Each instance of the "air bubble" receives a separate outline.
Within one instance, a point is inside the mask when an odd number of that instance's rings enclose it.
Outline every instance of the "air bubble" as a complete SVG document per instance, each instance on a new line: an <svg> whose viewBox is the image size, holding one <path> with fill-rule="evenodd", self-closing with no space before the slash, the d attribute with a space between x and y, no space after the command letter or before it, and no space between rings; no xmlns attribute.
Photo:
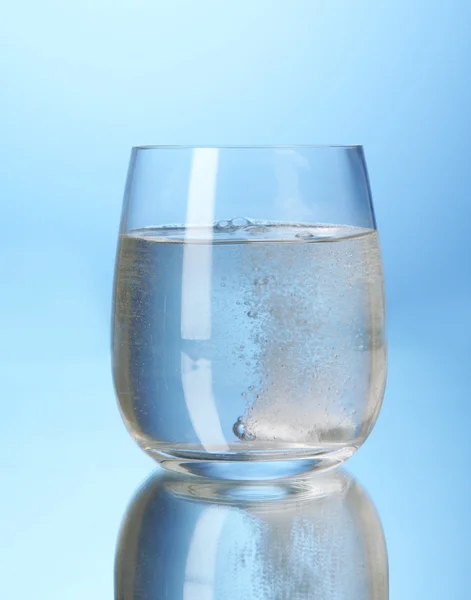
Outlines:
<svg viewBox="0 0 471 600"><path fill-rule="evenodd" d="M230 227L230 222L226 220L221 220L216 224L216 228L225 229L229 227Z"/></svg>
<svg viewBox="0 0 471 600"><path fill-rule="evenodd" d="M226 287L226 284L223 282L221 282L220 286L221 284L221 287Z"/></svg>
<svg viewBox="0 0 471 600"><path fill-rule="evenodd" d="M256 279L255 278L254 284L255 282L255 285L263 286L268 284L269 282L269 277L261 277Z"/></svg>
<svg viewBox="0 0 471 600"><path fill-rule="evenodd" d="M311 232L307 231L302 231L294 235L296 236L294 237L304 239L313 238L314 236Z"/></svg>
<svg viewBox="0 0 471 600"><path fill-rule="evenodd" d="M233 427L233 431L236 436L241 440L246 441L251 441L255 439L255 436L247 430L247 428L243 421L242 417L239 417Z"/></svg>
<svg viewBox="0 0 471 600"><path fill-rule="evenodd" d="M248 311L247 314L248 317L252 318L256 318L258 313L255 311Z"/></svg>
<svg viewBox="0 0 471 600"><path fill-rule="evenodd" d="M249 391L253 391L255 388L255 386L253 385L249 386L248 389Z"/></svg>
<svg viewBox="0 0 471 600"><path fill-rule="evenodd" d="M245 218L239 217L241 218L233 218L230 222L233 226L238 227L245 227L251 225L251 221Z"/></svg>

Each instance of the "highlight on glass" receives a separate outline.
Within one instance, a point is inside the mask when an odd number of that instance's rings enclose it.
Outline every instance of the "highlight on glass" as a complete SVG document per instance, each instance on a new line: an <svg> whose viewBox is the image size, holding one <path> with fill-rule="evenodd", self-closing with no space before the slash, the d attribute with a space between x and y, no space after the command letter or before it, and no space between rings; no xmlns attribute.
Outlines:
<svg viewBox="0 0 471 600"><path fill-rule="evenodd" d="M382 403L386 379L385 315L382 261L364 154L362 146L198 147L147 146L133 148L126 185L117 254L113 306L112 344L114 384L125 425L141 448L168 469L214 477L243 480L282 477L336 466L352 455L363 443L374 425Z"/></svg>

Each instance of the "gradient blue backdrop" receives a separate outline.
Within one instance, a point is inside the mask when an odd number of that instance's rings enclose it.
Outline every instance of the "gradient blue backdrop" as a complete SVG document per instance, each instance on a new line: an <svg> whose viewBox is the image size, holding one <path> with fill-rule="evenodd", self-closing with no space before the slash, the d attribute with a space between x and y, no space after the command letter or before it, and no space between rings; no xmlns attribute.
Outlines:
<svg viewBox="0 0 471 600"><path fill-rule="evenodd" d="M0 23L0 172L3 230L0 243L2 341L0 348L2 476L0 556L3 598L74 599L111 597L113 553L118 524L130 495L153 466L126 434L115 405L109 366L110 299L115 242L130 146L147 143L361 143L365 146L384 254L389 309L390 373L384 408L373 435L348 467L371 493L383 522L390 550L391 599L467 599L471 587L469 521L471 274L470 202L471 4L466 0L435 1L199 0L102 0L74 2L21 0L3 5Z"/></svg>

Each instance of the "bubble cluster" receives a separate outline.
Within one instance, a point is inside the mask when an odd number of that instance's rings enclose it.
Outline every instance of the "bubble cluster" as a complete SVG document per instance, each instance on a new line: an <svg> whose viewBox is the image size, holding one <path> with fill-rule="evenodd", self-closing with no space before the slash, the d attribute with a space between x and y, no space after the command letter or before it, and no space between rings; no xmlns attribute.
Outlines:
<svg viewBox="0 0 471 600"><path fill-rule="evenodd" d="M255 435L248 430L243 418L244 417L239 417L235 423L233 427L233 432L240 440L245 441L252 441L256 439Z"/></svg>
<svg viewBox="0 0 471 600"><path fill-rule="evenodd" d="M247 402L245 411L234 426L240 439L247 439L247 431L261 441L320 443L341 442L352 438L362 417L350 409L366 401L369 383L375 378L369 356L361 356L362 342L373 334L368 330L369 310L382 306L368 295L378 292L377 280L370 284L366 268L372 269L370 254L376 251L376 238L363 237L332 244L270 244L250 245L250 255L241 262L241 279L242 301L246 307L247 324L241 324L247 333L251 362L244 363L251 368L247 375L254 382L242 396ZM294 241L325 241L331 234L330 228L311 228L299 225L286 228L285 233ZM270 239L277 239L277 232L270 231ZM363 336L355 339L359 327ZM349 406L348 414L341 409Z"/></svg>
<svg viewBox="0 0 471 600"><path fill-rule="evenodd" d="M284 230L275 224L264 223L251 220L245 217L235 217L230 219L223 219L214 223L214 231L215 237L222 236L225 238L227 235L231 240L237 238L249 241L257 239L270 239L283 237ZM293 235L295 229L290 233L286 231L287 235Z"/></svg>
<svg viewBox="0 0 471 600"><path fill-rule="evenodd" d="M249 219L242 217L238 217L228 220L224 219L216 222L214 226L216 230L231 230L242 228L246 228L252 225L252 223Z"/></svg>

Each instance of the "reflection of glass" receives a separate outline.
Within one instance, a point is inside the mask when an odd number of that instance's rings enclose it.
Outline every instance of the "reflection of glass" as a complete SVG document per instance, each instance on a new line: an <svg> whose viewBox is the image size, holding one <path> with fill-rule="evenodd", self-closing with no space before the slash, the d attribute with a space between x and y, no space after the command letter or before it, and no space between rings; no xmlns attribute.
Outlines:
<svg viewBox="0 0 471 600"><path fill-rule="evenodd" d="M167 468L229 479L255 479L280 476L334 466L346 459L362 444L373 426L382 401L386 371L384 324L383 278L378 239L362 147L321 147L196 148L148 147L133 150L126 190L117 257L114 302L113 339L114 380L124 421L140 446Z"/></svg>
<svg viewBox="0 0 471 600"><path fill-rule="evenodd" d="M332 471L301 480L295 478L270 484L264 483L239 485L202 479L190 479L168 474L151 477L139 491L128 510L121 530L116 557L115 572L116 598L123 600L165 599L178 600L388 600L388 568L385 542L379 518L371 501L356 481L343 471Z"/></svg>

